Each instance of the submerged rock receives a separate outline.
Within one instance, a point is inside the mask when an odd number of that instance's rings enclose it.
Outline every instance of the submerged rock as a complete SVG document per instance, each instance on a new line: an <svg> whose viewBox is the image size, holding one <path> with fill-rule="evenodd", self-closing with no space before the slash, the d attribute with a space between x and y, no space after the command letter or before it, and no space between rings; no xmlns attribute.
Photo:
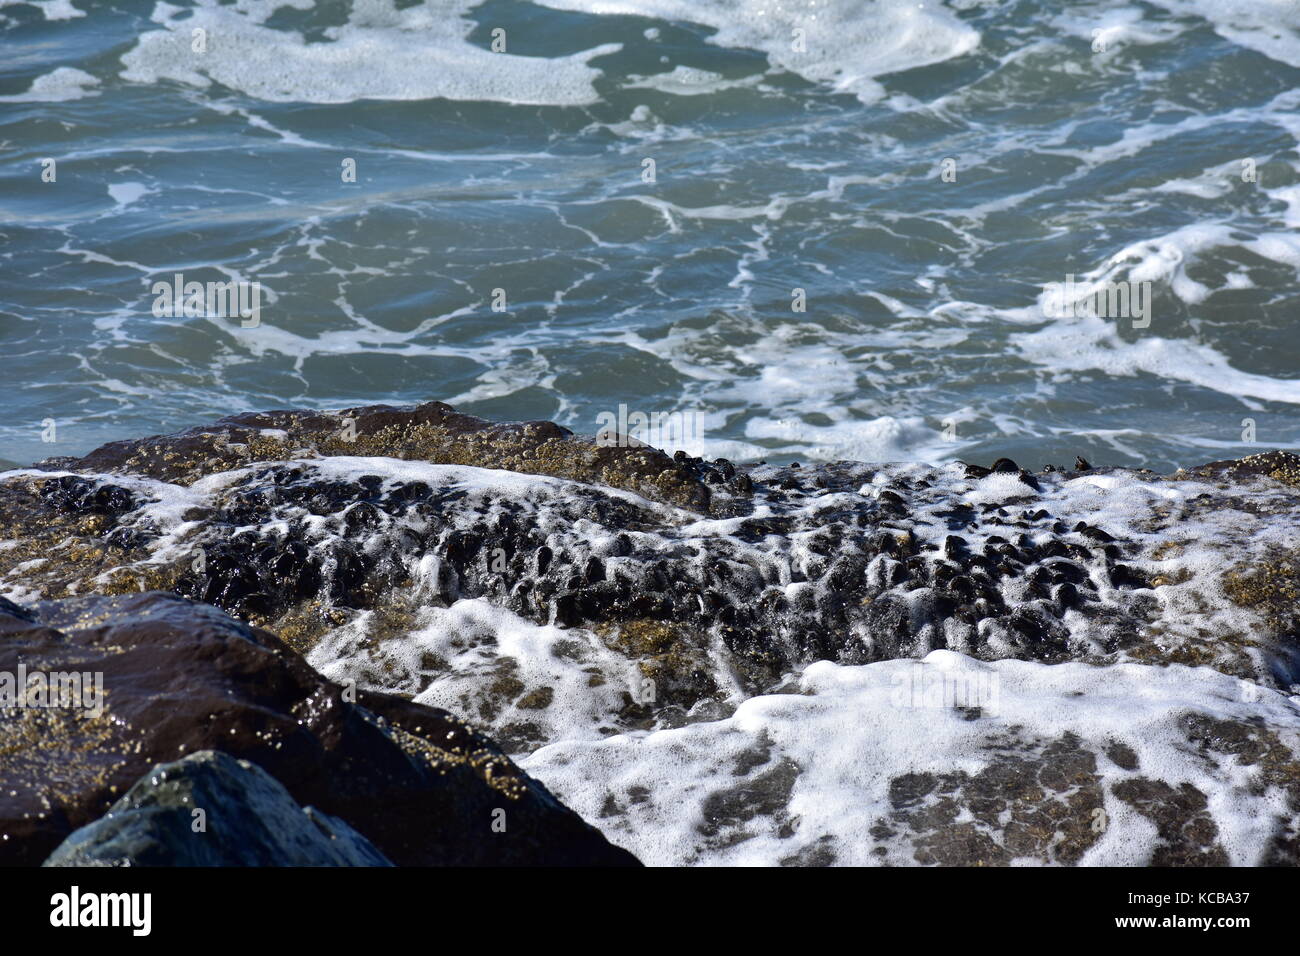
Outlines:
<svg viewBox="0 0 1300 956"><path fill-rule="evenodd" d="M274 636L236 621L214 608L158 592L118 597L89 596L29 604L18 615L0 608L0 673L83 675L78 698L10 703L0 713L0 865L38 864L73 831L97 819L150 768L197 752L217 749L256 765L279 781L296 801L342 819L397 865L482 864L633 864L634 857L609 843L480 735L447 713L384 694L341 686L323 678Z"/></svg>
<svg viewBox="0 0 1300 956"><path fill-rule="evenodd" d="M522 761L568 802L651 865L870 865L979 866L1044 865L1158 866L1300 865L1300 700L1204 668L984 662L938 650L921 661L887 661L860 668L814 663L785 694L751 697L728 719L601 740L554 743Z"/></svg>
<svg viewBox="0 0 1300 956"><path fill-rule="evenodd" d="M101 819L70 834L43 865L47 866L392 866L372 844L343 821L310 808L301 808L284 787L255 765L215 751L201 751L149 770Z"/></svg>

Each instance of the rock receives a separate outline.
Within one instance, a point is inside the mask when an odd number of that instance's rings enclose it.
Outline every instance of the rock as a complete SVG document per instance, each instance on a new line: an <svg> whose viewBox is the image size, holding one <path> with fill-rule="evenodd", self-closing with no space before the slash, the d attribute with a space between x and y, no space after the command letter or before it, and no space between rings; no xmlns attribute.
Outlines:
<svg viewBox="0 0 1300 956"><path fill-rule="evenodd" d="M1220 477L1239 481L1262 476L1291 485L1300 485L1300 456L1290 452L1277 450L1248 456L1238 460L1224 460L1212 462L1188 470L1194 477Z"/></svg>
<svg viewBox="0 0 1300 956"><path fill-rule="evenodd" d="M73 831L99 818L149 767L209 749L249 761L278 780L296 803L345 822L393 863L630 862L504 756L510 753L627 846L662 862L664 820L693 830L674 862L748 858L769 862L1074 863L1122 852L1130 862L1296 861L1300 838L1281 818L1245 852L1227 806L1244 805L1239 773L1252 774L1250 816L1296 812L1298 732L1285 700L1300 691L1300 458L1279 451L1172 475L1106 467L1102 484L1061 470L1031 474L1006 459L982 466L851 463L746 466L635 447L606 449L550 423L490 424L436 404L352 410L349 440L335 415L283 411L227 419L209 428L116 445L0 478L0 594L0 672L24 664L105 674L105 717L15 709L0 718L0 861L37 863ZM822 758L805 731L840 678L871 681L936 652L1014 683L1032 673L1056 681L1052 705L1003 719L979 701L954 703L939 721L920 713L852 717L862 695L846 695L821 740L862 729L853 754L895 745L869 728L911 726L899 740L947 735L926 759L884 754L849 805L872 810L850 826L840 805L814 826L811 807L839 784L815 784ZM1105 704L1115 681L1164 729L1158 754L1122 718L1085 732L1070 716ZM769 716L800 713L799 720L754 737L748 697L784 694ZM1196 730L1164 720L1193 678L1203 685ZM453 708L492 735L491 742L444 712L375 692L342 693L347 682ZM688 739L700 748L692 774L664 770ZM1144 695L1149 683L1169 691L1159 707ZM1036 695L1004 694L1003 705L1031 705ZM1263 806L1268 787L1289 801Z"/></svg>
<svg viewBox="0 0 1300 956"><path fill-rule="evenodd" d="M389 649L422 613L466 600L483 600L529 621L604 634L673 632L673 657L616 648L650 681L669 676L653 706L618 708L609 729L636 729L673 711L707 705L725 683L692 673L716 651L745 694L761 691L814 659L858 664L948 646L977 658L1204 664L1275 687L1297 681L1294 599L1300 559L1285 537L1300 509L1289 458L1279 452L1169 478L1109 468L1112 480L1164 486L1149 514L1097 517L1097 487L1068 472L1031 475L1006 458L993 463L1012 483L979 466L832 464L748 467L638 449L600 449L550 423L494 425L431 402L411 409L355 409L353 442L332 433L338 417L302 411L240 416L174 436L110 445L81 459L48 462L83 474L27 473L0 480L0 587L45 597L164 590L211 604L311 655L347 625L359 630L314 664L347 666L341 673L417 696L430 687L438 670ZM537 711L510 714L516 698L465 689L459 705L512 752L541 742ZM1189 615L1151 595L1152 581L1197 595L1224 592L1218 606L1246 608L1229 634L1212 603ZM1191 539L1222 554L1226 572L1171 567L1161 543ZM714 488L707 522L649 476L662 466L692 487ZM593 665L592 679L622 683L612 667ZM390 454L404 461L335 459L356 453ZM565 482L524 479L518 473L568 476ZM218 482L192 482L239 465ZM420 458L508 470L422 463ZM616 475L639 460L649 471ZM966 541L966 551L950 551L947 539Z"/></svg>
<svg viewBox="0 0 1300 956"><path fill-rule="evenodd" d="M97 819L153 765L216 749L254 764L280 782L296 802L342 819L397 865L537 865L636 864L633 856L611 844L510 761L493 743L447 713L380 693L350 689L326 680L276 637L234 620L217 609L162 592L122 596L88 596L32 603L20 615L0 608L0 673L36 672L98 675L103 694L89 694L75 707L8 706L0 709L0 865L38 865L71 833Z"/></svg>
<svg viewBox="0 0 1300 956"><path fill-rule="evenodd" d="M101 819L72 833L45 862L46 867L73 866L393 866L371 843L341 820L297 804L283 786L251 763L211 750L193 753L180 760L154 766Z"/></svg>
<svg viewBox="0 0 1300 956"><path fill-rule="evenodd" d="M81 458L52 458L36 466L48 469L141 475L186 485L203 476L258 461L302 459L328 455L375 456L502 469L606 485L631 491L651 500L707 513L712 493L699 476L701 462L683 457L676 461L658 450L640 443L602 447L595 439L577 437L567 429L547 421L495 423L460 413L440 401L414 406L376 405L344 409L335 413L289 410L232 415L206 426L167 435L109 443Z"/></svg>
<svg viewBox="0 0 1300 956"><path fill-rule="evenodd" d="M1237 680L1201 666L1081 668L1002 661L987 664L941 649L918 661L888 661L861 668L821 664L806 669L781 696L751 699L735 717L690 728L611 737L598 742L559 742L528 757L527 766L652 865L771 865L777 862L901 866L1243 866L1300 864L1300 710L1283 694L1267 690L1248 700Z"/></svg>

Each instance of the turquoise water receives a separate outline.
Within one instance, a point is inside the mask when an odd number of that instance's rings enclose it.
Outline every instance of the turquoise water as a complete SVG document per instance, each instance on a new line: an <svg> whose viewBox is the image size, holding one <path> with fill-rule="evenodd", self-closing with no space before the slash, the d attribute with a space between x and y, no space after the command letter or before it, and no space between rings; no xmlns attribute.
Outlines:
<svg viewBox="0 0 1300 956"><path fill-rule="evenodd" d="M1007 454L1026 466L1089 460L1164 469L1300 443L1293 412L1300 401L1300 5L1291 0L1118 2L585 2L278 2L156 4L137 0L0 1L0 408L0 460L11 464L86 451L106 441L177 429L245 409L442 400L489 418L550 418L586 434L617 410L689 413L701 426L683 445L737 460L984 460ZM252 328L237 315L155 315L155 285L180 273L185 281L258 283L261 310ZM1047 290L1069 279L1121 283L1150 298L1147 316L1058 314Z"/></svg>

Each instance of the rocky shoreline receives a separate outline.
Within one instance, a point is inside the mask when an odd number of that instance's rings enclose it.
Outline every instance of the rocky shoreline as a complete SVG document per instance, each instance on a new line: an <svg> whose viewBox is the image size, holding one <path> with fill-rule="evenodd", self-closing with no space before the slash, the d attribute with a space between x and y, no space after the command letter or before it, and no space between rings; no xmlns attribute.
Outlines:
<svg viewBox="0 0 1300 956"><path fill-rule="evenodd" d="M0 476L0 669L103 671L108 703L100 718L0 708L0 860L35 865L131 791L134 822L153 798L138 792L151 767L215 751L246 761L283 785L297 821L308 804L331 831L393 863L619 863L644 862L1292 864L1300 861L1300 562L1300 457L1277 451L1166 475L1087 465L1029 473L1007 460L981 465L739 465L582 438L551 422L490 423L438 404L238 415L176 434L119 443ZM845 796L826 789L833 761L845 759L866 815L850 824L819 808ZM803 739L848 718L878 729L853 742L853 760ZM997 694L897 694L918 672ZM1094 707L1108 681L1131 692L1108 710ZM135 823L100 827L99 843L118 841ZM698 772L684 780L662 776L672 761ZM214 789L209 792L266 792L251 783ZM84 832L74 839L81 860L92 850Z"/></svg>
<svg viewBox="0 0 1300 956"><path fill-rule="evenodd" d="M254 764L281 784L296 801L342 819L397 865L550 864L628 864L636 862L557 802L543 786L523 773L488 740L445 712L363 689L353 691L324 679L271 634L246 626L214 608L159 591L119 597L88 596L0 607L0 671L16 672L21 661L31 673L102 673L105 698L100 714L36 705L4 710L0 794L0 864L40 864L74 830L123 807L110 805L161 773L156 766L214 749ZM211 834L222 841L222 807L210 806ZM206 833L193 839L202 846L213 843Z"/></svg>

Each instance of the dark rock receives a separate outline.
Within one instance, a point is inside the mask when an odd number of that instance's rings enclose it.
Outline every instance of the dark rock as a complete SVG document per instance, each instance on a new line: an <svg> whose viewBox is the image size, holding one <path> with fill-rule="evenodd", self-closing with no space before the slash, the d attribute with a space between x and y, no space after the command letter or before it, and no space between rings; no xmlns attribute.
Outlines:
<svg viewBox="0 0 1300 956"><path fill-rule="evenodd" d="M1066 582L1053 587L1051 591L1052 599L1063 608L1074 608L1080 604L1080 595L1076 585Z"/></svg>
<svg viewBox="0 0 1300 956"><path fill-rule="evenodd" d="M533 452L558 455L578 439L548 422L496 426L432 403L415 409L357 410L358 438L350 444L327 434L332 416L303 412L242 416L211 427L135 444L125 458L112 445L70 464L162 475L182 482L238 464L246 470L187 514L196 524L181 535L190 554L155 547L177 532L175 520L148 511L147 482L122 495L123 483L109 475L20 475L0 481L0 534L17 545L0 550L0 580L53 598L100 590L118 594L158 589L213 603L306 653L327 632L373 611L366 640L378 656L388 627L423 604L482 598L537 622L602 629L674 620L693 649L719 643L747 690L761 689L818 654L848 663L928 647L949 619L989 621L962 646L975 656L1060 660L1059 641L1028 638L1085 604L1092 636L1068 651L1094 663L1110 663L1131 647L1157 610L1135 593L1147 588L1148 537L1134 541L1085 523L1079 537L1047 506L959 500L948 469L889 470L850 462L746 469L721 461L654 459L693 486L734 470L709 503L713 516L738 519L723 532L606 487L619 482L590 465L533 460ZM260 433L277 426L314 454L392 454L574 477L570 484L516 483L511 489L430 487L430 481L335 476ZM1272 615L1260 632L1180 660L1234 658L1233 671L1261 676L1265 659L1249 650L1296 633L1291 571L1281 567L1226 580L1231 598ZM1274 454L1242 460L1243 476L1284 481L1291 459ZM1069 476L1032 475L999 458L999 474L1015 474L1027 487L1063 488ZM938 591L909 614L893 611L893 600L931 586ZM801 601L780 600L766 591L808 583ZM1173 645L1146 643L1143 660L1166 660ZM1033 604L1032 614L1011 618L1020 604ZM1150 516L1174 529L1178 516ZM214 456L185 458L200 447ZM968 476L994 473L967 465Z"/></svg>
<svg viewBox="0 0 1300 956"><path fill-rule="evenodd" d="M1198 478L1223 478L1234 481L1241 481L1259 477L1266 477L1287 485L1295 486L1300 485L1300 454L1278 450L1249 456L1237 460L1222 460L1209 463L1187 470L1191 475Z"/></svg>
<svg viewBox="0 0 1300 956"><path fill-rule="evenodd" d="M889 782L890 814L875 824L870 833L878 840L897 832L906 833L913 848L912 860L925 865L956 866L1006 866L1019 856L1061 864L1075 864L1100 837L1100 830L1091 823L1104 804L1101 778L1096 771L1096 755L1075 736L1067 733L1057 740L1017 740L1014 751L1005 745L996 748L985 767L973 775L963 771L939 774L909 772L895 777Z"/></svg>
<svg viewBox="0 0 1300 956"><path fill-rule="evenodd" d="M644 444L603 445L593 438L581 438L551 422L495 423L464 414L439 401L415 406L366 405L328 413L300 410L271 411L227 416L214 424L167 435L109 443L83 457L50 459L37 466L46 469L144 475L184 485L216 470L227 470L255 462L311 457L315 455L381 456L501 469L606 485L632 491L646 498L700 512L709 512L710 491L689 466L691 460L680 451L676 460ZM97 490L89 501L74 477L63 493L82 509L124 510L131 495L123 489Z"/></svg>
<svg viewBox="0 0 1300 956"><path fill-rule="evenodd" d="M1158 833L1158 841L1150 861L1151 866L1206 867L1226 867L1229 863L1228 854L1218 841L1218 828L1208 810L1208 801L1205 794L1188 782L1175 787L1164 781L1139 777L1121 781L1113 789L1114 795L1154 823Z"/></svg>
<svg viewBox="0 0 1300 956"><path fill-rule="evenodd" d="M26 617L0 611L0 670L14 673L20 660L31 670L102 674L102 710L10 707L0 717L0 865L38 865L73 831L97 819L152 766L200 751L217 749L255 764L278 780L298 802L344 820L397 865L484 864L633 864L634 857L611 844L514 765L493 743L445 712L385 694L347 688L327 681L275 636L237 622L214 608L154 592L118 597L82 597L31 604Z"/></svg>
<svg viewBox="0 0 1300 956"><path fill-rule="evenodd" d="M151 769L102 818L70 834L43 865L47 866L393 866L368 840L341 820L297 804L287 790L257 766L214 751L202 751Z"/></svg>
<svg viewBox="0 0 1300 956"><path fill-rule="evenodd" d="M1109 759L1123 770L1132 771L1139 769L1139 759L1135 751L1129 746L1121 741L1114 741L1106 748L1106 754Z"/></svg>

